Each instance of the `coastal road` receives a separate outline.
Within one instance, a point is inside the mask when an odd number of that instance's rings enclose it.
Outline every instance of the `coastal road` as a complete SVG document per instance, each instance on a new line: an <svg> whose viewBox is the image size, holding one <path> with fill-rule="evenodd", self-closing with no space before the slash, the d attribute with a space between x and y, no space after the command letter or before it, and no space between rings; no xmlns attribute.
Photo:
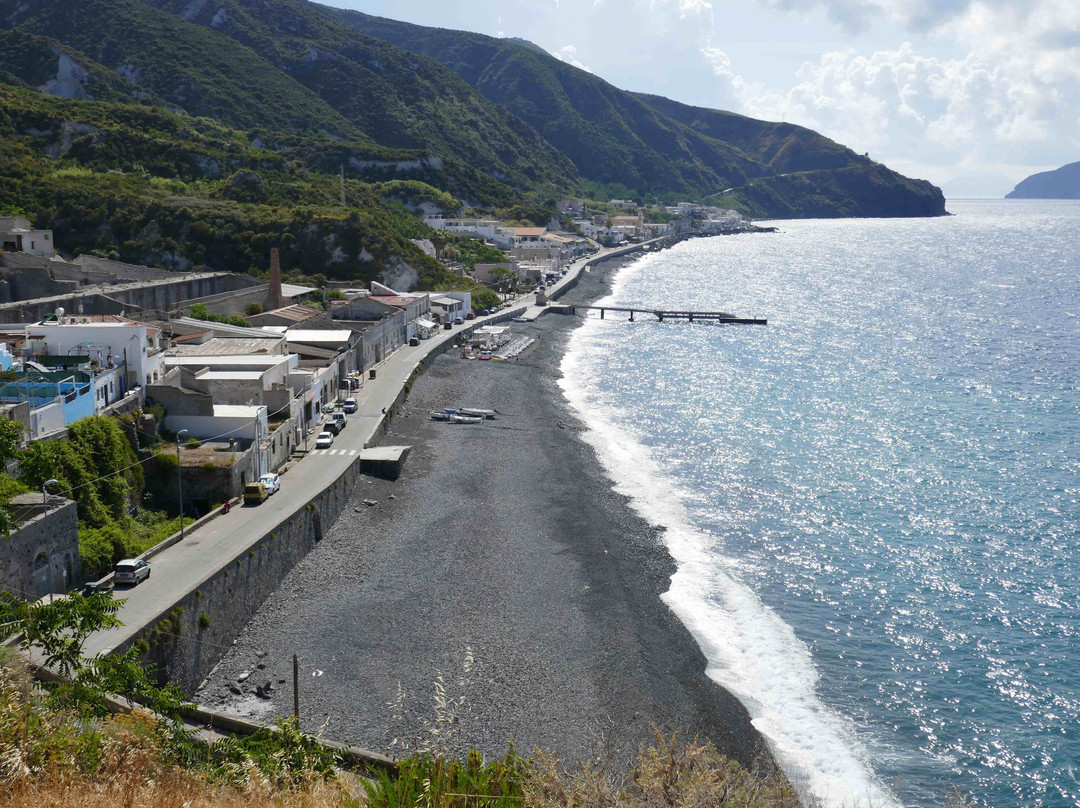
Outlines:
<svg viewBox="0 0 1080 808"><path fill-rule="evenodd" d="M376 366L376 379L366 378L356 395L358 408L329 451L310 452L293 464L282 478L282 488L261 505L238 507L198 528L182 540L153 557L151 577L137 587L116 590L115 596L126 600L118 615L123 627L91 635L84 646L87 657L109 651L131 638L144 626L165 614L174 604L303 506L314 494L331 484L354 462L366 443L372 439L383 417L418 364L447 341L456 341L464 328L460 326L423 341L417 346L405 345ZM606 249L570 264L568 274L551 287L552 292L571 282L588 263L622 252L627 248ZM511 303L511 307L530 306L528 316L539 316L546 308L535 306L535 294ZM469 321L469 327L496 319L496 314Z"/></svg>
<svg viewBox="0 0 1080 808"><path fill-rule="evenodd" d="M109 651L134 636L142 627L151 622L267 533L286 520L312 497L343 474L377 430L385 409L391 406L406 381L421 361L446 341L457 341L464 327L456 327L451 331L444 331L417 346L404 346L376 366L376 379L365 378L362 388L354 393L358 403L358 411L350 416L348 425L335 439L332 450L311 452L293 464L282 478L282 488L261 505L237 507L188 534L185 539L153 556L151 577L139 586L115 590L115 597L127 599L117 616L124 626L110 631L99 632L89 637L84 647L87 657ZM492 318L477 318L481 322Z"/></svg>

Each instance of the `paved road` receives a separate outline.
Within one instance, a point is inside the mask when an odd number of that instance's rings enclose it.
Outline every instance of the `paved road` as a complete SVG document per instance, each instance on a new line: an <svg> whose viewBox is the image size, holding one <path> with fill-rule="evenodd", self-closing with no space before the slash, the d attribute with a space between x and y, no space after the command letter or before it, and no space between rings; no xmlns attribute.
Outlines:
<svg viewBox="0 0 1080 808"><path fill-rule="evenodd" d="M117 588L116 597L127 599L118 615L124 627L92 635L85 644L85 653L90 656L115 648L172 606L184 596L304 505L312 496L336 480L355 460L360 451L373 436L383 416L383 410L391 405L419 362L447 340L457 340L463 328L459 326L414 346L404 346L377 366L375 379L365 379L361 388L354 393L358 402L358 411L349 417L349 424L335 439L332 449L312 451L294 464L282 479L282 488L261 505L240 507L205 524L181 541L153 557L151 577L139 586L125 589Z"/></svg>
<svg viewBox="0 0 1080 808"><path fill-rule="evenodd" d="M357 393L358 411L349 416L349 425L335 439L332 449L312 451L293 465L283 478L281 490L259 506L234 508L230 513L208 522L176 544L153 557L151 577L140 586L116 590L116 596L127 600L117 616L124 625L117 629L92 635L83 647L88 656L108 651L134 636L142 627L156 619L187 594L300 508L316 493L331 484L353 463L366 442L370 441L383 417L383 411L391 405L418 364L439 346L449 340L456 340L464 328L460 326L421 342L419 346L404 346L377 366L375 379L366 378ZM568 273L549 289L549 293L569 283L584 267L586 262L626 249L603 249L591 257L579 259L570 266ZM525 316L538 317L545 309L535 305L535 293L512 302L514 308L528 306ZM469 325L480 324L494 318L490 316L471 321ZM318 430L312 428L310 441Z"/></svg>

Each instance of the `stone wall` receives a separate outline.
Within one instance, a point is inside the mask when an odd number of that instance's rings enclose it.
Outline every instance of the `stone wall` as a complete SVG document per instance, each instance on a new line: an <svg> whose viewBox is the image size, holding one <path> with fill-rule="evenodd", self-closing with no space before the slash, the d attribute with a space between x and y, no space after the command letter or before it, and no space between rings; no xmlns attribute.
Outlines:
<svg viewBox="0 0 1080 808"><path fill-rule="evenodd" d="M56 295L0 305L0 323L17 323L38 321L55 312L56 308L63 307L69 315L117 314L122 312L133 318L163 318L189 301L208 296L241 291L258 284L258 280L249 276L226 273L178 274L175 279L162 280L116 285L82 287L68 294Z"/></svg>
<svg viewBox="0 0 1080 808"><path fill-rule="evenodd" d="M79 556L77 510L75 502L58 496L50 496L47 507L43 506L41 492L14 496L9 504L18 526L6 540L0 535L0 587L29 600L35 600L51 592L61 592L82 582L81 561Z"/></svg>
<svg viewBox="0 0 1080 808"><path fill-rule="evenodd" d="M141 661L156 664L160 681L173 683L192 695L246 624L291 570L323 536L348 503L349 495L360 474L359 456L345 473L290 516L251 545L240 549L231 561L205 579L176 603L170 605L136 635L116 650L122 652L133 645L141 650Z"/></svg>

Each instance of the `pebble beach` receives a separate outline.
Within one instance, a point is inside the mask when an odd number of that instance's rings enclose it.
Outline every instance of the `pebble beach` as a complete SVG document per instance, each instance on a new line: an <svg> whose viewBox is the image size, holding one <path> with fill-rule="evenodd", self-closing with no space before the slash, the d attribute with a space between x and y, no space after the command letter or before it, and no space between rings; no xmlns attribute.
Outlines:
<svg viewBox="0 0 1080 808"><path fill-rule="evenodd" d="M418 378L380 443L414 447L398 481L361 478L343 515L262 607L196 695L200 703L263 721L292 714L292 655L300 656L300 710L303 729L379 752L395 754L420 746L478 750L489 757L503 755L512 741L520 752L542 747L569 764L608 755L627 756L660 732L699 735L748 766L770 759L742 704L705 676L705 658L688 632L660 598L675 568L656 530L632 512L624 497L614 492L556 383L566 338L579 320L575 316L550 314L533 323L513 323L513 331L536 339L515 361L470 361L449 350ZM450 406L491 408L499 415L478 425L430 421L428 411ZM582 301L601 297L616 263L611 261L586 273L567 299ZM275 686L261 697L254 690L268 681ZM300 485L303 479L286 475L282 485Z"/></svg>

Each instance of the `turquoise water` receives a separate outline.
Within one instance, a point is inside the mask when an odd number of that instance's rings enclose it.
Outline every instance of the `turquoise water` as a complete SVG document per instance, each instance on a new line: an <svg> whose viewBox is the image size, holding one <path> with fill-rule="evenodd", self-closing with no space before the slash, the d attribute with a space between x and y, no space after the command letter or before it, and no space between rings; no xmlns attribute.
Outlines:
<svg viewBox="0 0 1080 808"><path fill-rule="evenodd" d="M951 202L952 217L935 220L780 221L778 234L699 239L641 260L620 272L610 302L766 315L768 327L589 320L575 332L563 367L565 393L592 429L587 437L641 513L667 528L668 546L680 566L666 599L696 636L710 661L710 675L743 698L787 771L826 804L941 806L951 785L992 806L1080 806L1080 546L1080 387L1080 202Z"/></svg>

